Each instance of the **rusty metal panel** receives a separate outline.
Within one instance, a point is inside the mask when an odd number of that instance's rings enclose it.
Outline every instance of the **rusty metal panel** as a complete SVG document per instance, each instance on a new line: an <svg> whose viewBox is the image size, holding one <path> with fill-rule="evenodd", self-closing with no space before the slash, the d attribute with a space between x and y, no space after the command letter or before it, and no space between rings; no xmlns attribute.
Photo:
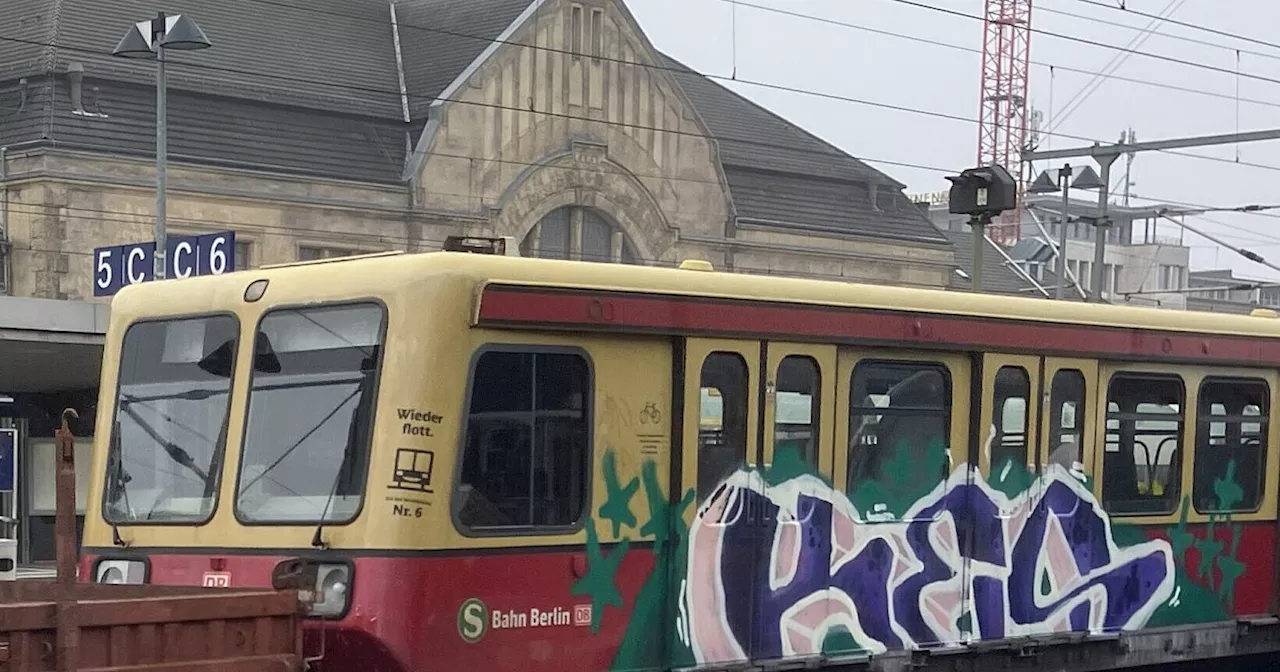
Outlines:
<svg viewBox="0 0 1280 672"><path fill-rule="evenodd" d="M226 672L298 672L303 669L303 624L305 609L297 590L245 589L77 583L74 571L77 551L74 544L74 498L73 438L67 428L67 420L76 415L68 408L59 431L58 488L58 575L55 580L0 583L0 672L166 672L216 670Z"/></svg>

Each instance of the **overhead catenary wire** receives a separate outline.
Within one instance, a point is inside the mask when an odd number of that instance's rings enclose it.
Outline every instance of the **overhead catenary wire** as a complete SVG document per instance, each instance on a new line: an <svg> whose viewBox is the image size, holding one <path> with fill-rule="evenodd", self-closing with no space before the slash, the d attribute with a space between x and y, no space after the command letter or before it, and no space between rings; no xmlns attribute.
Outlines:
<svg viewBox="0 0 1280 672"><path fill-rule="evenodd" d="M757 4L746 0L716 0L766 12L840 27L863 32L980 55L983 49L925 37L863 25L777 7ZM1199 95L1219 99L1237 101L1236 96L1223 93L1179 85L1125 76L1032 59L1029 64L1048 69L1050 72L1059 70L1076 74L1094 76L1109 80ZM1280 101L1240 98L1241 102L1262 106L1280 108ZM1039 5L1034 11L1049 11ZM1135 30L1139 27L1125 26Z"/></svg>
<svg viewBox="0 0 1280 672"><path fill-rule="evenodd" d="M1280 43L1273 42L1229 32L1202 25L1184 21L1168 20L1168 23L1191 29L1247 42L1280 50ZM1095 0L1077 0L1083 3L1138 16L1151 17L1149 13L1133 9L1126 6L1117 6Z"/></svg>
<svg viewBox="0 0 1280 672"><path fill-rule="evenodd" d="M699 132L634 123L596 119L591 117L528 107L417 94L405 94L412 98L425 99L483 108L489 108L633 129L643 131L687 136L792 152L802 155L829 156L847 159L856 157L844 151L822 152L810 149L797 149L790 144L770 143L746 138L718 136ZM967 116L765 82L739 78L735 82L756 87L936 118L977 125L980 120ZM165 61L170 71L186 68L253 76L318 86L325 86L359 92L400 96L400 91L350 84L340 84L278 73L174 60ZM1280 172L1280 166L1248 162L1176 150L1157 150L1167 154ZM0 35L0 42L13 42L103 56L109 56L107 52ZM731 79L722 76L699 73L688 69L607 58L602 59L626 65L678 73L696 74L711 79ZM1044 134L1083 142L1102 143L1099 138L1056 132ZM547 47L512 43L529 49L542 49L568 54L573 52Z"/></svg>

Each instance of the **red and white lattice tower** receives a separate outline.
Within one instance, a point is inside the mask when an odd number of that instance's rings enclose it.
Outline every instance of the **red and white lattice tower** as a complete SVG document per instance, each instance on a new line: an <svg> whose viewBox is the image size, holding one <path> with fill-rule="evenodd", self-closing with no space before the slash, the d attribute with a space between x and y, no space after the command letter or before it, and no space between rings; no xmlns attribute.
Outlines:
<svg viewBox="0 0 1280 672"><path fill-rule="evenodd" d="M985 15L978 158L978 166L1000 164L1017 180L1019 208L1004 213L987 228L992 240L1008 245L1016 243L1020 235L1024 179L1021 153L1026 142L1028 123L1028 85L1032 0L986 0Z"/></svg>

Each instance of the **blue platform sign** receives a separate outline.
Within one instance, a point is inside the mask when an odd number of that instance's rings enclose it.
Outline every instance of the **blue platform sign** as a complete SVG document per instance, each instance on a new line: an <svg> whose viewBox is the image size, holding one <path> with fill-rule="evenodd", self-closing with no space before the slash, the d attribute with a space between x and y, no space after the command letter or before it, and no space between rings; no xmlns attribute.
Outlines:
<svg viewBox="0 0 1280 672"><path fill-rule="evenodd" d="M219 275L233 271L235 267L235 235L233 230L205 235L168 237L166 243L166 277L178 279L196 276ZM155 241L150 242L96 248L93 257L95 269L94 296L111 296L125 286L154 280Z"/></svg>
<svg viewBox="0 0 1280 672"><path fill-rule="evenodd" d="M12 429L0 429L0 492L14 492L17 480L17 431Z"/></svg>

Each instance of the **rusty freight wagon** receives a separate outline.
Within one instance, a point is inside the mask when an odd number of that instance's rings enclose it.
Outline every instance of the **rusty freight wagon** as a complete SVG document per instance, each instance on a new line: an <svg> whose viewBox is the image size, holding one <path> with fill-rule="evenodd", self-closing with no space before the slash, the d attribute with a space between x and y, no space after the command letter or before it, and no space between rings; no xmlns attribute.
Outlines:
<svg viewBox="0 0 1280 672"><path fill-rule="evenodd" d="M287 590L296 565L285 563L276 575L277 588L218 590L213 588L76 582L76 566L73 443L66 420L76 414L70 409L64 413L60 439L57 481L58 573L57 580L0 582L0 672L143 672L203 672L293 672L305 669L302 651L302 618L305 611L298 590Z"/></svg>

